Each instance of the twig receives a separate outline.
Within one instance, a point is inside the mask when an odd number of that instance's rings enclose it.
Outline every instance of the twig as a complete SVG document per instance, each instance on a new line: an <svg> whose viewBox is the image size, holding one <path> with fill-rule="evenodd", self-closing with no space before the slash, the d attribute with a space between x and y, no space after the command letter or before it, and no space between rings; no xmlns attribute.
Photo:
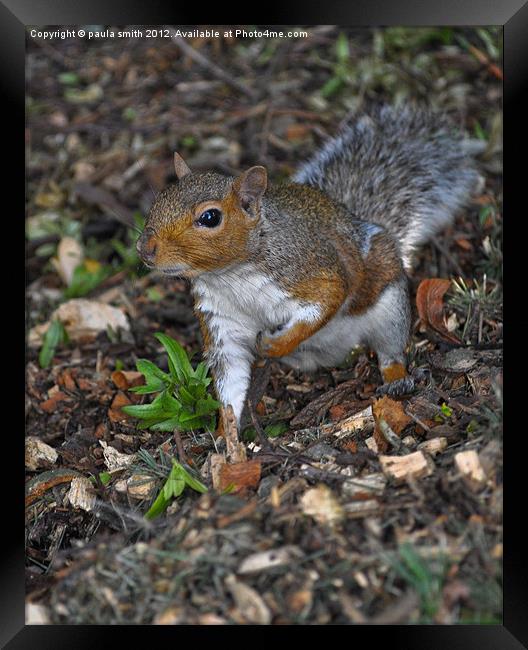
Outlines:
<svg viewBox="0 0 528 650"><path fill-rule="evenodd" d="M441 244L439 242L437 238L433 238L432 242L434 246L450 263L458 275L463 276L464 274L461 268L458 263L447 249Z"/></svg>
<svg viewBox="0 0 528 650"><path fill-rule="evenodd" d="M189 458L185 452L179 429L174 429L173 436L175 441L179 459L180 461L189 465L194 465L193 461Z"/></svg>
<svg viewBox="0 0 528 650"><path fill-rule="evenodd" d="M252 99L256 99L256 92L240 82L210 60L203 54L187 43L183 37L177 36L172 36L172 40L183 53L190 58L203 67L207 69L214 75L222 80L240 92L246 95ZM165 29L173 29L165 25Z"/></svg>
<svg viewBox="0 0 528 650"><path fill-rule="evenodd" d="M252 422L260 441L262 448L268 451L273 451L273 447L270 442L257 419L255 411L252 400L248 399L248 405Z"/></svg>

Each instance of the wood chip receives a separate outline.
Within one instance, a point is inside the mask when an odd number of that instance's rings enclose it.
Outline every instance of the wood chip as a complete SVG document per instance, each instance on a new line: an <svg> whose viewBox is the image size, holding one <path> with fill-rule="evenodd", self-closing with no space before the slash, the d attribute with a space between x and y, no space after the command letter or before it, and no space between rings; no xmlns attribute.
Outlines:
<svg viewBox="0 0 528 650"><path fill-rule="evenodd" d="M221 491L221 486L220 471L222 466L226 464L226 460L223 454L211 454L209 461L209 471L213 487L217 491Z"/></svg>
<svg viewBox="0 0 528 650"><path fill-rule="evenodd" d="M440 437L432 438L423 442L419 444L417 448L433 456L445 450L447 446L447 438L442 436Z"/></svg>
<svg viewBox="0 0 528 650"><path fill-rule="evenodd" d="M47 608L40 604L34 603L27 603L25 607L25 625L50 625L51 623L49 615Z"/></svg>
<svg viewBox="0 0 528 650"><path fill-rule="evenodd" d="M103 453L106 465L110 471L126 467L136 461L136 454L126 454L122 453L102 440L99 440L99 444L103 447Z"/></svg>
<svg viewBox="0 0 528 650"><path fill-rule="evenodd" d="M344 504L344 508L347 518L361 518L370 516L379 513L381 509L380 503L375 498L363 501L356 501Z"/></svg>
<svg viewBox="0 0 528 650"><path fill-rule="evenodd" d="M45 467L49 467L57 461L58 457L56 450L38 438L33 436L27 436L25 443L25 466L28 470L33 471Z"/></svg>
<svg viewBox="0 0 528 650"><path fill-rule="evenodd" d="M139 474L134 474L128 478L126 482L128 494L133 498L140 499L145 499L151 496L156 486L156 480L150 475L137 473Z"/></svg>
<svg viewBox="0 0 528 650"><path fill-rule="evenodd" d="M301 504L304 514L311 516L319 523L334 525L344 518L344 513L343 508L333 493L326 485L320 483L317 487L307 490L301 499Z"/></svg>
<svg viewBox="0 0 528 650"><path fill-rule="evenodd" d="M231 464L227 463L221 465L219 472L219 487L221 491L225 490L229 485L234 484L233 494L251 488L256 488L260 482L261 472L261 462L256 460L249 461Z"/></svg>
<svg viewBox="0 0 528 650"><path fill-rule="evenodd" d="M486 486L486 475L480 461L478 454L475 450L467 450L456 454L454 459L456 467L461 474L466 483L471 490L477 492Z"/></svg>
<svg viewBox="0 0 528 650"><path fill-rule="evenodd" d="M244 574L258 573L277 566L288 565L296 558L302 557L303 553L297 546L288 545L280 548L273 549L259 553L255 553L245 558L238 569L237 573Z"/></svg>
<svg viewBox="0 0 528 650"><path fill-rule="evenodd" d="M221 414L223 422L223 429L227 447L226 458L229 463L241 463L246 461L247 457L245 445L239 441L237 424L233 409L231 405L226 406L228 407L221 409Z"/></svg>
<svg viewBox="0 0 528 650"><path fill-rule="evenodd" d="M404 482L407 478L418 479L431 475L434 471L434 462L421 451L417 451L403 456L388 456L380 455L379 460L385 475L399 483Z"/></svg>
<svg viewBox="0 0 528 650"><path fill-rule="evenodd" d="M75 508L79 508L88 512L92 511L94 509L96 502L96 494L93 486L90 480L84 477L72 479L70 488L67 494L67 498L70 504Z"/></svg>
<svg viewBox="0 0 528 650"><path fill-rule="evenodd" d="M271 623L271 612L260 595L252 588L236 579L234 575L230 574L225 580L225 585L231 594L242 617L249 623L260 625L266 625Z"/></svg>
<svg viewBox="0 0 528 650"><path fill-rule="evenodd" d="M381 472L368 475L348 480L343 482L342 487L343 494L347 497L356 500L368 499L375 495L383 494L387 481L386 477Z"/></svg>
<svg viewBox="0 0 528 650"><path fill-rule="evenodd" d="M374 419L371 404L368 407L344 419L339 422L335 422L317 427L299 430L298 433L302 435L318 432L321 436L331 434L335 435L339 439L359 432L368 433L374 429Z"/></svg>
<svg viewBox="0 0 528 650"><path fill-rule="evenodd" d="M123 422L130 418L121 410L123 406L127 406L132 403L126 394L121 391L118 391L113 400L110 408L107 413L109 418L112 422Z"/></svg>
<svg viewBox="0 0 528 650"><path fill-rule="evenodd" d="M175 606L169 606L155 617L153 621L153 625L173 625L180 624L184 622L184 612L183 608Z"/></svg>

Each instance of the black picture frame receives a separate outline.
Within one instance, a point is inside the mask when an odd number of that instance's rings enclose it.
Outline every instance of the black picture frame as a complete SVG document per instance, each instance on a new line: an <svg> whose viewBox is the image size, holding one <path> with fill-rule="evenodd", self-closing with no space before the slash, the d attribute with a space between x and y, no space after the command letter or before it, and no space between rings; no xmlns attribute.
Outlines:
<svg viewBox="0 0 528 650"><path fill-rule="evenodd" d="M254 24L261 24L264 17L267 24L344 24L361 26L388 25L502 25L504 29L504 105L505 139L515 139L515 148L522 148L526 110L525 89L528 84L528 2L524 0L467 0L363 0L323 3L307 0L286 6L266 3L260 22L253 17ZM94 0L84 3L59 0L0 0L0 77L2 105L8 111L3 126L5 188L2 197L14 201L5 218L18 218L23 206L22 171L24 148L20 141L24 114L24 66L26 25L123 24L193 24L197 22L184 10L156 0L147 3L136 0ZM507 439L505 447L505 521L506 537L504 561L504 626L357 626L344 632L351 637L343 641L354 644L381 642L379 635L388 635L384 641L394 648L503 650L528 647L528 589L523 537L523 472L513 468L515 454L508 453L516 445ZM5 493L2 500L4 549L0 555L0 646L8 648L92 648L98 641L104 648L125 643L124 634L132 631L134 643L140 642L138 628L91 626L24 626L24 562L22 486L23 438L17 421L14 427L6 427L3 451L4 464L12 468L12 478L3 480ZM158 646L170 639L182 643L182 632L194 644L214 640L221 643L225 634L242 635L241 628L207 628L179 629L148 626L146 639L150 645ZM525 204L523 165L507 164L505 211ZM4 222L4 254L13 254L13 262L4 268L19 268L18 241L23 242L22 226ZM211 24L247 20L242 11L229 11L230 7L216 6L204 12ZM3 283L12 296L5 298L6 310L13 310L23 291L9 271ZM300 630L265 628L258 632L260 641L264 643L278 632L283 637L293 633L298 644ZM12 373L7 376L11 387L0 394L14 394L13 381L21 364L15 344L7 343L13 355ZM328 643L328 630L310 626L309 633ZM508 434L520 435L521 431L508 430ZM523 316L518 316L522 336ZM20 336L14 327L13 340Z"/></svg>

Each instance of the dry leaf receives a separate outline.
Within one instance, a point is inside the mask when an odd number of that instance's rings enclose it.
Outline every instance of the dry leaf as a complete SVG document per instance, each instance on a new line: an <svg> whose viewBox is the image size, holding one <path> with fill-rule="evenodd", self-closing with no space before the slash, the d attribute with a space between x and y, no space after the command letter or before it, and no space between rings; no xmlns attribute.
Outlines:
<svg viewBox="0 0 528 650"><path fill-rule="evenodd" d="M289 564L293 560L302 556L302 551L296 546L289 545L279 548L253 554L245 558L238 569L237 573L242 574L246 574L257 573L273 567Z"/></svg>
<svg viewBox="0 0 528 650"><path fill-rule="evenodd" d="M34 327L30 332L28 341L30 346L37 347L41 346L43 337L48 328L51 321L58 319L64 326L71 341L80 341L85 342L94 340L100 332L105 332L110 328L114 331L123 330L128 332L130 328L127 318L123 312L119 309L99 301L84 299L72 299L60 305L58 309L54 311L48 323Z"/></svg>
<svg viewBox="0 0 528 650"><path fill-rule="evenodd" d="M125 421L129 418L126 414L122 412L121 408L125 406L131 405L131 401L122 391L118 391L113 400L110 408L107 413L109 418L112 422L120 422Z"/></svg>
<svg viewBox="0 0 528 650"><path fill-rule="evenodd" d="M460 343L459 339L448 331L445 323L443 297L451 285L450 280L444 279L434 278L422 280L418 288L416 298L416 303L419 316L423 324L433 330L445 340L452 343Z"/></svg>
<svg viewBox="0 0 528 650"><path fill-rule="evenodd" d="M133 387L145 384L144 376L141 372L133 371L114 371L111 375L111 379L118 388L122 390L126 390Z"/></svg>
<svg viewBox="0 0 528 650"><path fill-rule="evenodd" d="M58 402L65 401L71 401L71 399L68 395L63 392L58 390L51 395L48 399L40 403L39 406L42 410L48 413L52 413L56 410Z"/></svg>
<svg viewBox="0 0 528 650"><path fill-rule="evenodd" d="M286 132L286 139L290 141L293 140L297 140L305 138L310 132L310 126L303 124L292 124L287 127Z"/></svg>
<svg viewBox="0 0 528 650"><path fill-rule="evenodd" d="M260 595L252 588L245 584L236 580L233 575L229 575L225 580L225 584L230 592L241 615L248 623L263 625L271 623L271 612Z"/></svg>
<svg viewBox="0 0 528 650"><path fill-rule="evenodd" d="M83 249L76 239L69 237L63 237L60 242L57 249L57 256L51 260L54 267L58 273L61 279L66 286L70 286L72 282L75 269L82 263L84 255Z"/></svg>
<svg viewBox="0 0 528 650"><path fill-rule="evenodd" d="M385 452L390 447L380 427L380 420L384 420L398 436L404 428L413 421L405 412L401 403L384 396L373 403L372 408L375 423L374 438L377 444L377 447L380 452Z"/></svg>

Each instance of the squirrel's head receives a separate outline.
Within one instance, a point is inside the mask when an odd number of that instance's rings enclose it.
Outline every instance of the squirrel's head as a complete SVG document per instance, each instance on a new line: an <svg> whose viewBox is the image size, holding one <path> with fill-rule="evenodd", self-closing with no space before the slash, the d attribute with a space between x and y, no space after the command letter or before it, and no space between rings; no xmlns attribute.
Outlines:
<svg viewBox="0 0 528 650"><path fill-rule="evenodd" d="M264 167L252 167L234 179L215 173L192 173L179 154L174 154L174 162L178 183L167 188L158 195L150 209L144 230L137 243L138 254L147 266L158 269L166 274L192 278L204 272L217 270L236 262L247 260L249 235L258 223L261 212L261 200L267 185L267 173Z"/></svg>

